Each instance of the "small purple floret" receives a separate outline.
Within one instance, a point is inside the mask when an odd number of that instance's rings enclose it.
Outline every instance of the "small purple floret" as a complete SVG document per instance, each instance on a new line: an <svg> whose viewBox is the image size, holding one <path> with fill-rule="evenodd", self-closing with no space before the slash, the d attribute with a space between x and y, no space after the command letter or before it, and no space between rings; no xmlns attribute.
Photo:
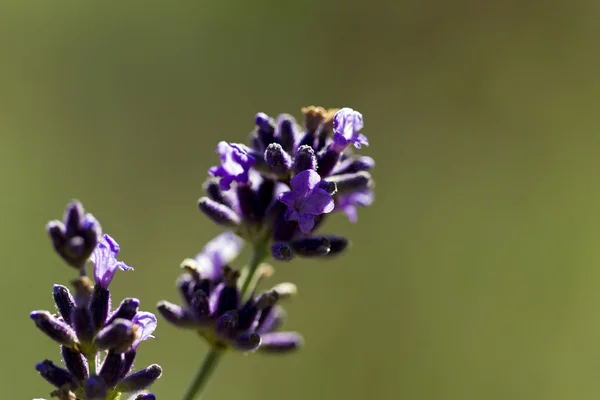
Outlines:
<svg viewBox="0 0 600 400"><path fill-rule="evenodd" d="M152 334L157 326L157 320L154 314L147 312L138 312L133 318L132 322L140 328L139 334L138 336L132 345L132 349L136 349L139 344L143 341L150 338L155 338Z"/></svg>
<svg viewBox="0 0 600 400"><path fill-rule="evenodd" d="M371 205L374 201L374 193L370 190L363 190L365 191L360 191L338 197L338 201L336 206L336 210L342 211L348 218L350 222L354 223L358 221L357 211L357 207L366 207Z"/></svg>
<svg viewBox="0 0 600 400"><path fill-rule="evenodd" d="M315 223L314 218L315 216L331 212L334 208L334 202L332 196L325 190L319 187L321 179L319 174L313 170L304 170L296 175L290 182L292 190L281 194L278 199L288 207L285 217L287 220L298 221L300 229L305 234L310 232L313 228Z"/></svg>
<svg viewBox="0 0 600 400"><path fill-rule="evenodd" d="M230 189L232 182L244 183L248 183L249 179L248 170L254 165L256 161L246 150L245 146L241 144L232 144L222 141L218 145L216 151L220 155L221 165L212 167L208 171L210 175L221 178L219 184L224 191Z"/></svg>
<svg viewBox="0 0 600 400"><path fill-rule="evenodd" d="M226 232L219 235L207 243L201 252L194 257L197 263L197 267L202 277L214 280L220 279L222 275L222 267L229 263L239 255L244 245L244 241L232 232Z"/></svg>
<svg viewBox="0 0 600 400"><path fill-rule="evenodd" d="M120 269L124 271L132 270L133 268L120 261L116 258L119 252L120 248L117 242L112 237L105 233L102 238L94 250L90 258L91 261L94 265L94 273L95 283L107 289L115 274L117 269Z"/></svg>
<svg viewBox="0 0 600 400"><path fill-rule="evenodd" d="M368 141L365 135L359 133L362 129L364 125L363 123L362 114L350 108L342 108L334 116L334 134L333 138L335 149L340 152L344 150L348 145L353 144L355 148L360 149L362 145L368 146Z"/></svg>

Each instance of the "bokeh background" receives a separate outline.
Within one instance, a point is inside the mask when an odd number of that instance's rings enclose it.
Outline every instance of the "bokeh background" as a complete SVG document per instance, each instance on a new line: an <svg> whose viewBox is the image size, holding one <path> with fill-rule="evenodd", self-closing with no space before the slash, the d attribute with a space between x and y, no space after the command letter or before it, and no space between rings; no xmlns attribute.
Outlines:
<svg viewBox="0 0 600 400"><path fill-rule="evenodd" d="M208 167L216 163L215 146L218 140L245 141L257 111L300 114L300 107L313 104L328 107L351 106L363 113L371 145L362 152L376 158L377 203L361 212L356 226L338 215L329 222L327 231L348 235L354 242L350 254L329 263L297 261L279 266L274 281L296 281L301 295L289 305L288 328L303 331L307 345L300 353L285 358L229 355L208 386L205 399L545 399L596 399L600 394L600 297L599 74L600 5L594 1L343 1L153 1L101 2L13 0L0 3L0 195L2 274L0 293L4 319L0 333L2 398L20 399L46 397L51 388L35 373L34 364L46 357L59 362L58 348L36 330L28 317L29 310L50 308L52 283L69 281L74 274L53 254L43 224L62 215L65 203L78 197L122 245L122 258L137 270L118 275L112 286L116 299L136 295L149 310L161 299L178 299L174 285L181 259L194 255L218 230L194 208ZM160 399L179 399L208 348L194 336L161 323L155 341L143 343L137 366L158 362L166 371L153 390Z"/></svg>

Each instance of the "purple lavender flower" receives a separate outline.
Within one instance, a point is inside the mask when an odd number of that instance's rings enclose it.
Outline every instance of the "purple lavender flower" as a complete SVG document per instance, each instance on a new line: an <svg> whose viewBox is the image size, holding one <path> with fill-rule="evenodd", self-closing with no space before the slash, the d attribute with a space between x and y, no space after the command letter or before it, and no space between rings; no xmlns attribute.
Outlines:
<svg viewBox="0 0 600 400"><path fill-rule="evenodd" d="M195 330L213 346L220 349L230 348L243 352L251 352L256 350L285 352L299 348L302 342L299 334L291 332L277 340L272 336L277 328L281 325L284 315L283 309L276 304L279 300L291 296L296 290L293 284L281 284L266 292L259 295L252 294L247 300L243 300L238 285L239 272L223 265L223 261L231 258L240 248L238 242L239 238L224 234L210 242L201 255L202 265L195 260L189 259L184 262L184 266L188 272L179 279L177 284L183 300L183 306L164 301L159 302L157 306L159 313L169 322L179 328ZM259 278L270 275L270 267L263 266L258 272ZM268 338L266 343L262 344L262 337ZM217 243L221 243L222 247L212 247ZM222 270L218 274L214 270Z"/></svg>
<svg viewBox="0 0 600 400"><path fill-rule="evenodd" d="M304 130L291 115L283 114L274 119L263 113L258 113L255 118L256 128L252 135L250 147L220 143L221 154L233 154L222 158L223 165L232 163L236 170L226 175L222 167L214 167L211 171L220 170L220 174L210 173L222 180L211 179L204 186L207 196L200 199L198 203L199 210L217 224L223 226L250 243L269 246L275 259L279 261L291 260L296 255L304 257L327 257L338 252L325 246L327 235L315 235L316 231L324 224L332 210L343 211L355 221L356 207L368 206L372 201L371 189L372 181L370 171L374 166L374 161L371 157L352 155L353 148L368 144L365 136L359 133L363 126L361 113L348 108L338 110L312 106L301 109L305 115ZM232 155L239 153L253 160L251 164L235 161ZM239 182L233 190L228 190L232 181ZM244 175L240 181L230 178L239 174Z"/></svg>
<svg viewBox="0 0 600 400"><path fill-rule="evenodd" d="M118 244L112 237L107 234L105 234L91 255L90 260L94 265L94 277L96 284L97 284L106 289L113 279L117 269L121 269L123 271L133 270L133 268L120 261L116 258L120 250L120 246Z"/></svg>
<svg viewBox="0 0 600 400"><path fill-rule="evenodd" d="M53 395L60 398L71 399L118 398L122 392L138 392L145 389L160 376L161 370L159 366L154 365L130 375L131 369L141 342L151 337L157 325L156 317L152 313L139 311L139 299L127 298L115 309L111 311L111 296L108 287L117 269L127 270L131 268L116 259L120 246L108 235L104 235L91 252L91 260L94 264L94 275L96 286L85 274L85 269L81 269L82 275L73 282L75 289L75 296L65 286L54 285L53 297L59 314L53 315L47 311L35 311L30 314L37 327L51 339L60 345L61 353L66 369L60 367L47 360L37 364L36 368L42 377L57 388Z"/></svg>
<svg viewBox="0 0 600 400"><path fill-rule="evenodd" d="M334 134L333 139L335 148L339 151L344 150L349 144L353 144L355 148L360 149L362 145L368 146L368 141L365 135L359 133L363 126L362 114L350 108L343 108L334 115Z"/></svg>
<svg viewBox="0 0 600 400"><path fill-rule="evenodd" d="M244 184L249 180L248 172L255 163L255 158L248 154L244 145L240 144L232 144L222 141L218 145L216 151L220 155L221 165L213 167L209 169L209 174L215 177L221 177L220 185L223 190L229 190L233 181Z"/></svg>
<svg viewBox="0 0 600 400"><path fill-rule="evenodd" d="M222 275L222 268L236 258L243 248L244 242L241 238L230 232L225 232L208 242L200 253L195 256L194 261L197 268L202 277L215 281L221 279Z"/></svg>
<svg viewBox="0 0 600 400"><path fill-rule="evenodd" d="M301 231L306 234L310 232L314 226L315 222L314 220L315 216L331 212L334 208L334 202L332 196L325 190L320 187L321 178L317 172L313 170L304 170L295 176L290 182L292 190L279 196L279 200L288 207L285 218L290 221L298 221L299 226Z"/></svg>

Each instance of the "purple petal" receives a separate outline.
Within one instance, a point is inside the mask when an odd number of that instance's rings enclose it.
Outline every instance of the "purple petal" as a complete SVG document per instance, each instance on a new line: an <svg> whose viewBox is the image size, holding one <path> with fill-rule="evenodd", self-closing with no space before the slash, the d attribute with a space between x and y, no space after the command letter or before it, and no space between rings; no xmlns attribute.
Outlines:
<svg viewBox="0 0 600 400"><path fill-rule="evenodd" d="M278 196L278 200L284 204L289 207L294 207L296 197L293 192L289 191L289 192L282 193Z"/></svg>
<svg viewBox="0 0 600 400"><path fill-rule="evenodd" d="M330 212L334 210L335 204L332 197L328 192L321 188L317 188L305 201L302 208L302 212L313 215L318 215Z"/></svg>
<svg viewBox="0 0 600 400"><path fill-rule="evenodd" d="M89 258L94 265L94 274L95 282L104 288L107 288L112 280L117 269L125 271L134 269L128 266L123 262L117 261L116 256L118 255L120 248L117 242L112 237L105 233Z"/></svg>
<svg viewBox="0 0 600 400"><path fill-rule="evenodd" d="M364 126L362 116L362 114L350 108L341 108L335 115L334 118L334 132L337 134L342 136L346 139L350 139L353 135L361 130Z"/></svg>
<svg viewBox="0 0 600 400"><path fill-rule="evenodd" d="M222 141L217 146L216 150L220 157L221 165L212 167L208 171L212 176L221 178L220 185L223 190L229 189L231 182L235 181L240 183L244 183L248 182L248 172L254 164L256 160L248 154L247 148L243 145L239 144L232 144Z"/></svg>
<svg viewBox="0 0 600 400"><path fill-rule="evenodd" d="M259 326L257 328L257 332L262 335L266 333L271 332L277 329L282 325L285 318L286 318L286 314L283 308L277 305L268 310L266 315L261 315Z"/></svg>
<svg viewBox="0 0 600 400"><path fill-rule="evenodd" d="M292 332L275 332L273 333L268 333L262 336L262 340L260 348L263 351L282 353L295 350L301 347L303 343L303 339L298 333Z"/></svg>
<svg viewBox="0 0 600 400"><path fill-rule="evenodd" d="M321 179L320 175L316 171L312 170L304 170L296 175L291 181L290 184L294 193L296 193L296 197L302 197L317 187Z"/></svg>
<svg viewBox="0 0 600 400"><path fill-rule="evenodd" d="M300 215L295 209L291 208L289 208L286 212L284 216L287 221L298 221L300 217Z"/></svg>
<svg viewBox="0 0 600 400"><path fill-rule="evenodd" d="M207 243L201 252L195 258L200 273L203 278L214 280L221 276L223 266L234 260L242 250L244 243L242 239L231 232L226 232L219 235Z"/></svg>
<svg viewBox="0 0 600 400"><path fill-rule="evenodd" d="M153 333L157 326L157 320L154 314L147 312L137 312L132 321L132 322L139 327L139 335L132 345L134 349L143 341L149 338L154 338Z"/></svg>
<svg viewBox="0 0 600 400"><path fill-rule="evenodd" d="M301 214L299 220L298 218L298 223L301 231L302 233L307 234L313 229L315 223L314 220L314 215L308 214Z"/></svg>

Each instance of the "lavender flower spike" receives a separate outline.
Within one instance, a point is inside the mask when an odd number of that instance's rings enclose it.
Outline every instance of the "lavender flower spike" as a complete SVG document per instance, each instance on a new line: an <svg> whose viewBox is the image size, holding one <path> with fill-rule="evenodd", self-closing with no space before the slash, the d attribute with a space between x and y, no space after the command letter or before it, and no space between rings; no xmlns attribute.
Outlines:
<svg viewBox="0 0 600 400"><path fill-rule="evenodd" d="M310 233L314 226L315 222L314 220L315 216L331 212L334 208L334 201L331 195L325 189L318 187L321 179L318 173L313 170L304 170L296 175L290 182L292 191L283 193L279 196L279 200L286 205L288 209L285 215L286 220L293 221L298 221L300 229L305 234Z"/></svg>
<svg viewBox="0 0 600 400"><path fill-rule="evenodd" d="M116 256L118 255L120 248L117 242L112 237L105 233L104 235L91 255L90 259L94 265L94 277L96 284L106 289L109 285L118 269L126 271L134 269L123 262L117 260Z"/></svg>
<svg viewBox="0 0 600 400"><path fill-rule="evenodd" d="M220 155L221 165L212 167L208 171L210 175L221 178L220 183L220 187L224 190L229 190L232 182L246 183L250 180L248 172L256 161L253 157L248 154L244 145L240 144L230 144L222 140L217 146L216 152Z"/></svg>
<svg viewBox="0 0 600 400"><path fill-rule="evenodd" d="M342 108L334 116L334 134L333 138L335 150L339 152L343 151L349 144L353 144L355 148L360 149L362 145L368 146L368 140L363 134L357 133L364 127L362 116L362 114L350 108Z"/></svg>

